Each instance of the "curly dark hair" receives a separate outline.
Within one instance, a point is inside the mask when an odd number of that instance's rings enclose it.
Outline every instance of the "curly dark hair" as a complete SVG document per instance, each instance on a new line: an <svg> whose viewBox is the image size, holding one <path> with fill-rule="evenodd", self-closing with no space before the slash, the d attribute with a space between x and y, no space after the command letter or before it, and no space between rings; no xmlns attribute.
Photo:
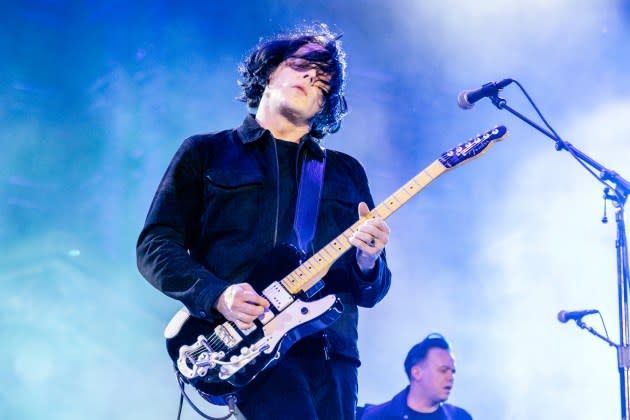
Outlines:
<svg viewBox="0 0 630 420"><path fill-rule="evenodd" d="M322 110L311 119L311 136L321 140L327 134L337 132L340 128L342 119L347 113L347 104L344 96L346 60L345 53L341 46L340 35L334 34L325 23L307 26L303 26L270 39L261 41L246 59L239 65L241 94L238 99L247 104L249 108L254 109L258 107L269 78L278 65L291 56L304 45L314 43L324 47L325 51L314 51L302 56L325 73L331 76L329 83L329 92L324 96L325 100Z"/></svg>

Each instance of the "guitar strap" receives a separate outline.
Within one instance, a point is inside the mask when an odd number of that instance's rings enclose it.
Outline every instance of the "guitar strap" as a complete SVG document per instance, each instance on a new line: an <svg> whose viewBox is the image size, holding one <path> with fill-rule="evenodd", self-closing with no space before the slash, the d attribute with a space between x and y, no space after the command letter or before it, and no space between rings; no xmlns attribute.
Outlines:
<svg viewBox="0 0 630 420"><path fill-rule="evenodd" d="M309 248L314 237L321 196L323 188L323 182L326 157L325 149L323 149L324 154L321 159L318 159L311 154L307 152L303 161L301 176L298 188L294 224L293 228L297 239L297 244L300 250L304 255L308 255Z"/></svg>

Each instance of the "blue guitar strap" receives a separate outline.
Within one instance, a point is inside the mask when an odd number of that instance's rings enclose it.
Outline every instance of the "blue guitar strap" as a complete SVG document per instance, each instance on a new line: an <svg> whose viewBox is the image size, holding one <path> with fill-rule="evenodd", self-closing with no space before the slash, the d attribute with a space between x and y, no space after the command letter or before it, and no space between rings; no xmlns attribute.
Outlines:
<svg viewBox="0 0 630 420"><path fill-rule="evenodd" d="M316 225L323 185L324 171L326 158L325 149L321 161L307 152L303 162L300 182L299 182L294 223L294 230L297 240L297 244L300 250L305 255L309 255L308 251L315 234Z"/></svg>

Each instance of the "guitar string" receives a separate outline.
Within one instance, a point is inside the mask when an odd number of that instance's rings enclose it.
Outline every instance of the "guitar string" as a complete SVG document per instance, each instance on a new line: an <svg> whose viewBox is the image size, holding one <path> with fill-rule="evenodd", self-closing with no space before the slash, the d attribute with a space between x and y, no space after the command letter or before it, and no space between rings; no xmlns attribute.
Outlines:
<svg viewBox="0 0 630 420"><path fill-rule="evenodd" d="M213 335L208 336L204 336L208 345L212 350L214 352L230 349L216 333L211 334ZM205 346L201 346L196 350L188 354L198 357L200 356L208 350ZM228 322L232 327L237 327L233 322Z"/></svg>

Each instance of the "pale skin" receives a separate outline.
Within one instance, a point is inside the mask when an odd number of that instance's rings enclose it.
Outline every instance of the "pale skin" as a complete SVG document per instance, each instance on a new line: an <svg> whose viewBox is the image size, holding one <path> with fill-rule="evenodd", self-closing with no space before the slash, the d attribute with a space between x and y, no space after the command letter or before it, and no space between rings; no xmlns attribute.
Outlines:
<svg viewBox="0 0 630 420"><path fill-rule="evenodd" d="M311 130L310 119L320 111L324 103L324 96L328 89L329 76L315 68L295 68L296 61L301 59L288 58L274 70L264 91L256 115L256 119L260 126L269 130L276 139L297 143ZM219 297L214 306L226 319L235 322L240 329L252 328L254 320L262 315L269 307L269 302L261 296L247 282L229 286ZM356 249L356 260L361 271L367 273L374 268L377 260L389 239L389 227L381 217L365 219L349 241ZM313 51L322 50L323 47L317 44L306 44L293 55L298 57ZM358 214L360 218L365 218L369 211L368 205L362 201L358 206Z"/></svg>
<svg viewBox="0 0 630 420"><path fill-rule="evenodd" d="M407 399L407 406L417 412L426 413L431 413L437 410L441 404L447 400L454 383L455 367L455 362L453 357L449 350L438 348L431 348L427 353L426 358L411 368L410 389Z"/></svg>

